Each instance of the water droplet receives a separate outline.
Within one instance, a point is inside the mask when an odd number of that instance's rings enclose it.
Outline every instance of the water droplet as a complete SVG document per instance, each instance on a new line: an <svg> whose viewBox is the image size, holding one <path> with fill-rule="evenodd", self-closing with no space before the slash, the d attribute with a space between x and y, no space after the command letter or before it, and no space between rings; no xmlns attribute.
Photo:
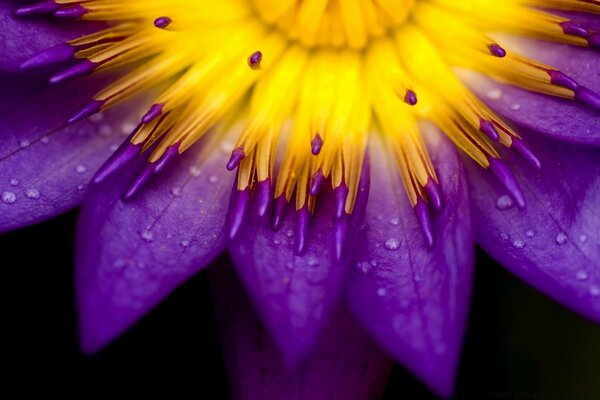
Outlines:
<svg viewBox="0 0 600 400"><path fill-rule="evenodd" d="M307 264L312 267L315 267L319 265L319 261L316 257L312 256L307 258Z"/></svg>
<svg viewBox="0 0 600 400"><path fill-rule="evenodd" d="M502 98L503 94L501 90L497 88L493 88L495 89L492 89L487 92L487 96L488 98L493 100L497 100Z"/></svg>
<svg viewBox="0 0 600 400"><path fill-rule="evenodd" d="M147 230L144 230L140 235L144 241L148 242L152 242L154 239L153 233Z"/></svg>
<svg viewBox="0 0 600 400"><path fill-rule="evenodd" d="M26 148L30 146L30 142L27 140L21 140L19 144L21 148Z"/></svg>
<svg viewBox="0 0 600 400"><path fill-rule="evenodd" d="M580 244L581 243L586 243L588 239L588 236L585 234L581 234L579 237Z"/></svg>
<svg viewBox="0 0 600 400"><path fill-rule="evenodd" d="M592 285L589 290L590 295L596 297L600 295L600 288L598 286L594 285Z"/></svg>
<svg viewBox="0 0 600 400"><path fill-rule="evenodd" d="M583 281L588 279L589 277L588 273L586 271L582 270L576 273L576 279L580 281Z"/></svg>
<svg viewBox="0 0 600 400"><path fill-rule="evenodd" d="M285 266L288 270L293 270L294 268L294 267L293 263L288 261Z"/></svg>
<svg viewBox="0 0 600 400"><path fill-rule="evenodd" d="M381 288L377 289L377 295L381 297L383 297L387 294L387 290L384 288Z"/></svg>
<svg viewBox="0 0 600 400"><path fill-rule="evenodd" d="M281 240L277 238L275 238L274 240L273 238L273 242L276 246L277 245L281 244Z"/></svg>
<svg viewBox="0 0 600 400"><path fill-rule="evenodd" d="M126 122L121 125L121 131L124 135L128 135L135 130L136 126L136 124L131 122Z"/></svg>
<svg viewBox="0 0 600 400"><path fill-rule="evenodd" d="M178 187L175 187L171 189L170 192L173 196L178 197L182 195L182 189Z"/></svg>
<svg viewBox="0 0 600 400"><path fill-rule="evenodd" d="M97 113L92 115L88 118L91 122L96 123L102 122L104 118L104 114L101 112Z"/></svg>
<svg viewBox="0 0 600 400"><path fill-rule="evenodd" d="M370 263L366 262L360 262L356 264L356 270L361 273L366 274L367 274L371 271L372 267Z"/></svg>
<svg viewBox="0 0 600 400"><path fill-rule="evenodd" d="M210 175L208 179L209 183L210 183L214 184L218 182L219 178L215 175Z"/></svg>
<svg viewBox="0 0 600 400"><path fill-rule="evenodd" d="M101 136L107 137L111 135L112 133L112 127L106 124L102 124L98 129L98 134Z"/></svg>
<svg viewBox="0 0 600 400"><path fill-rule="evenodd" d="M3 202L7 204L11 204L15 203L16 199L16 197L15 193L8 191L4 192L3 192L1 197L2 201Z"/></svg>
<svg viewBox="0 0 600 400"><path fill-rule="evenodd" d="M399 221L400 222L398 218L394 218L389 221L389 223L394 226L395 226L399 225Z"/></svg>
<svg viewBox="0 0 600 400"><path fill-rule="evenodd" d="M293 230L289 230L284 234L289 238L290 238L294 236L294 234Z"/></svg>
<svg viewBox="0 0 600 400"><path fill-rule="evenodd" d="M508 241L510 239L510 235L508 233L504 233L504 232L500 234L501 239L504 239L502 240Z"/></svg>
<svg viewBox="0 0 600 400"><path fill-rule="evenodd" d="M384 244L385 248L392 251L397 250L400 246L400 242L396 239L388 239Z"/></svg>
<svg viewBox="0 0 600 400"><path fill-rule="evenodd" d="M84 165L80 164L76 166L75 171L78 173L84 173L88 170L87 169Z"/></svg>
<svg viewBox="0 0 600 400"><path fill-rule="evenodd" d="M187 240L182 240L180 243L181 246L185 248L187 248L189 246L190 242Z"/></svg>
<svg viewBox="0 0 600 400"><path fill-rule="evenodd" d="M42 138L41 136L40 142L43 144L48 144L50 140L49 137L45 136L43 136Z"/></svg>
<svg viewBox="0 0 600 400"><path fill-rule="evenodd" d="M80 191L85 189L85 185L83 184L81 184L77 186L77 190L81 190Z"/></svg>
<svg viewBox="0 0 600 400"><path fill-rule="evenodd" d="M198 177L201 173L201 169L199 167L195 166L191 166L190 168L189 166L189 174L194 177Z"/></svg>
<svg viewBox="0 0 600 400"><path fill-rule="evenodd" d="M496 202L496 207L500 210L506 210L510 209L513 205L513 201L508 195L504 195L500 197L499 197Z"/></svg>
<svg viewBox="0 0 600 400"><path fill-rule="evenodd" d="M517 111L521 109L521 105L519 103L515 103L510 106L510 110Z"/></svg>
<svg viewBox="0 0 600 400"><path fill-rule="evenodd" d="M556 243L559 245L564 245L567 241L567 235L563 232L559 232L561 233L558 233L555 239Z"/></svg>
<svg viewBox="0 0 600 400"><path fill-rule="evenodd" d="M15 178L11 178L9 183L10 183L11 186L18 186L20 182L19 181L19 180Z"/></svg>
<svg viewBox="0 0 600 400"><path fill-rule="evenodd" d="M526 237L529 238L533 238L535 235L535 231L533 230L528 230L526 233Z"/></svg>
<svg viewBox="0 0 600 400"><path fill-rule="evenodd" d="M518 249L523 249L525 246L525 242L522 240L518 239L513 242L513 247L514 247Z"/></svg>
<svg viewBox="0 0 600 400"><path fill-rule="evenodd" d="M36 200L40 198L40 193L37 189L33 188L31 188L26 190L26 197L30 199Z"/></svg>
<svg viewBox="0 0 600 400"><path fill-rule="evenodd" d="M378 261L374 259L370 261L370 265L373 267L377 267L379 263L378 262Z"/></svg>
<svg viewBox="0 0 600 400"><path fill-rule="evenodd" d="M110 151L112 152L116 151L119 147L117 144L112 144L109 148Z"/></svg>

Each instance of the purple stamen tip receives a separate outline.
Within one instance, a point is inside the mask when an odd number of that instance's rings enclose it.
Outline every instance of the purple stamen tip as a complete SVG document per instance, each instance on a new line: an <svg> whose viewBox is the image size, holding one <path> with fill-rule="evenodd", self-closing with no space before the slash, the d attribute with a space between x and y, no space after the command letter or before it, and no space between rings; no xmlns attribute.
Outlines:
<svg viewBox="0 0 600 400"><path fill-rule="evenodd" d="M260 64L263 56L261 51L257 51L253 53L248 57L248 64L252 69L256 69L260 68Z"/></svg>
<svg viewBox="0 0 600 400"><path fill-rule="evenodd" d="M491 158L489 168L503 186L515 201L520 209L526 209L526 201L525 196L513 173L507 165L499 159L495 158Z"/></svg>
<svg viewBox="0 0 600 400"><path fill-rule="evenodd" d="M523 158L531 165L535 168L539 170L541 169L541 163L539 160L527 145L524 141L514 137L511 146L511 148Z"/></svg>
<svg viewBox="0 0 600 400"><path fill-rule="evenodd" d="M334 246L335 258L336 262L340 262L342 260L344 253L344 247L346 240L348 224L349 214L344 213L342 217L337 219L334 224Z"/></svg>
<svg viewBox="0 0 600 400"><path fill-rule="evenodd" d="M310 195L314 196L318 195L320 188L324 182L325 178L323 174L321 169L318 169L313 176L309 192Z"/></svg>
<svg viewBox="0 0 600 400"><path fill-rule="evenodd" d="M301 208L302 209L297 210L297 225L296 248L296 254L301 256L305 249L308 236L310 213L306 205Z"/></svg>
<svg viewBox="0 0 600 400"><path fill-rule="evenodd" d="M154 168L154 173L157 174L163 171L179 154L179 149L180 143L176 143L171 145L166 149L164 153L156 163L155 170Z"/></svg>
<svg viewBox="0 0 600 400"><path fill-rule="evenodd" d="M498 142L499 141L500 137L493 123L493 122L487 120L481 119L480 120L480 125L479 130L483 133L494 142Z"/></svg>
<svg viewBox="0 0 600 400"><path fill-rule="evenodd" d="M128 140L124 142L102 166L97 172L93 179L93 183L100 183L127 164L138 155L140 154L141 144L133 144Z"/></svg>
<svg viewBox="0 0 600 400"><path fill-rule="evenodd" d="M231 171L237 168L242 160L245 156L243 146L242 148L241 146L234 149L228 162L226 168L230 171Z"/></svg>
<svg viewBox="0 0 600 400"><path fill-rule="evenodd" d="M323 141L320 135L316 134L312 140L311 143L311 148L312 154L316 156L317 155L319 154L321 150L323 145Z"/></svg>
<svg viewBox="0 0 600 400"><path fill-rule="evenodd" d="M272 189L271 180L268 178L264 180L259 182L258 183L258 207L257 209L259 217L263 217L266 214L272 199Z"/></svg>
<svg viewBox="0 0 600 400"><path fill-rule="evenodd" d="M336 218L341 218L344 214L346 201L349 191L346 185L343 182L341 185L334 189L335 196L336 200Z"/></svg>
<svg viewBox="0 0 600 400"><path fill-rule="evenodd" d="M247 188L243 190L238 190L233 194L234 198L233 200L232 215L230 227L229 232L229 238L234 239L242 225L244 220L250 197L250 190L251 189Z"/></svg>
<svg viewBox="0 0 600 400"><path fill-rule="evenodd" d="M54 16L62 18L79 18L89 12L89 10L80 5L76 5L76 6L65 8L60 9L54 12Z"/></svg>
<svg viewBox="0 0 600 400"><path fill-rule="evenodd" d="M142 118L142 123L147 124L151 122L156 118L162 114L164 106L164 104L161 103L157 104L153 104Z"/></svg>
<svg viewBox="0 0 600 400"><path fill-rule="evenodd" d="M169 26L172 22L172 19L166 16L162 16L157 18L154 20L154 25L155 27L160 29L164 29Z"/></svg>
<svg viewBox="0 0 600 400"><path fill-rule="evenodd" d="M126 201L130 200L131 198L141 190L150 179L153 176L155 165L149 162L144 168L140 174L136 177L127 190L123 196L123 199Z"/></svg>
<svg viewBox="0 0 600 400"><path fill-rule="evenodd" d="M563 30L565 34L577 36L581 37L586 38L590 35L590 32L586 29L571 21L566 21L559 24Z"/></svg>
<svg viewBox="0 0 600 400"><path fill-rule="evenodd" d="M51 13L57 10L60 6L52 0L48 0L50 1L45 1L27 6L21 7L15 10L15 15L20 17L23 16L27 16L35 14L42 14Z"/></svg>
<svg viewBox="0 0 600 400"><path fill-rule="evenodd" d="M75 65L60 72L50 78L50 84L57 84L73 78L90 74L95 70L96 64L88 60L84 60Z"/></svg>
<svg viewBox="0 0 600 400"><path fill-rule="evenodd" d="M425 240L429 247L433 247L433 232L430 218L426 203L422 198L418 198L417 202L414 207L415 212L423 234Z"/></svg>
<svg viewBox="0 0 600 400"><path fill-rule="evenodd" d="M100 111L104 103L104 101L97 100L93 99L82 108L67 121L68 124L73 124L82 120Z"/></svg>
<svg viewBox="0 0 600 400"><path fill-rule="evenodd" d="M441 210L443 202L442 201L442 196L441 189L438 183L432 178L430 178L425 186L425 191L434 208L437 210Z"/></svg>
<svg viewBox="0 0 600 400"><path fill-rule="evenodd" d="M413 90L407 89L404 98L404 102L411 106L412 106L416 105L418 101L416 93Z"/></svg>
<svg viewBox="0 0 600 400"><path fill-rule="evenodd" d="M490 52L494 57L503 58L507 55L506 50L496 43L495 43L488 45L488 48Z"/></svg>
<svg viewBox="0 0 600 400"><path fill-rule="evenodd" d="M575 92L575 99L584 103L600 111L600 94L597 93L588 88L580 86Z"/></svg>
<svg viewBox="0 0 600 400"><path fill-rule="evenodd" d="M278 230L280 228L284 211L288 203L284 193L275 199L275 209L272 227L274 230Z"/></svg>
<svg viewBox="0 0 600 400"><path fill-rule="evenodd" d="M562 72L557 70L549 70L547 72L551 79L552 84L564 87L573 91L577 91L579 84L573 79L568 76Z"/></svg>
<svg viewBox="0 0 600 400"><path fill-rule="evenodd" d="M20 65L20 69L24 70L37 68L65 61L72 59L76 49L69 45L70 44L62 43L42 51L30 59Z"/></svg>

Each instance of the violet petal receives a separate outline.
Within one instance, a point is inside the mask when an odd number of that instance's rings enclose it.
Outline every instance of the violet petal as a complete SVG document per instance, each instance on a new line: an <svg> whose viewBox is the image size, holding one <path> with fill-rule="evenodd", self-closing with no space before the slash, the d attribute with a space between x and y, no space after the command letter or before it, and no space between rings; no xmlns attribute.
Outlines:
<svg viewBox="0 0 600 400"><path fill-rule="evenodd" d="M380 161L373 164L372 191L355 266L346 289L346 300L354 314L387 352L439 394L449 396L452 392L467 314L472 277L473 243L465 178L455 149L446 139L441 138L429 147L441 183L444 201L442 210L433 214L434 246L430 248L423 237L416 215L407 198L396 168L386 163L381 144L372 143L371 159Z"/></svg>
<svg viewBox="0 0 600 400"><path fill-rule="evenodd" d="M526 210L519 210L507 203L502 190L488 174L473 166L468 168L477 242L492 256L513 273L554 299L596 322L600 322L600 213L597 208L600 203L600 150L567 144L528 134L526 138L542 162L542 170L538 171L531 168L515 155L509 153L503 155L513 169L523 188L528 204Z"/></svg>
<svg viewBox="0 0 600 400"><path fill-rule="evenodd" d="M339 399L350 400L378 399L382 392L392 363L377 347L369 337L344 309L336 309L331 315L316 346L314 355L296 370L288 370L259 320L246 293L231 268L225 264L211 270L211 282L216 311L232 393L234 399L255 400L263 399L296 400L302 399L321 400Z"/></svg>

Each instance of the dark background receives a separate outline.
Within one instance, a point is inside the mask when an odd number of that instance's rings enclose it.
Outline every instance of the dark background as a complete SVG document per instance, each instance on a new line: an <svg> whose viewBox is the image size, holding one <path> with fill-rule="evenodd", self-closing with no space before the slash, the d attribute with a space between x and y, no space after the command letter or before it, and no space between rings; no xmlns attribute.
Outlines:
<svg viewBox="0 0 600 400"><path fill-rule="evenodd" d="M228 384L219 345L206 273L201 273L182 287L132 329L98 355L91 357L81 355L77 348L72 269L73 240L76 216L74 212L36 226L0 236L2 283L2 335L0 360L2 369L0 391L16 390L21 394L40 390L48 394L78 394L84 397L93 393L134 393L140 397L165 392L175 395L185 393L194 398L229 399ZM600 328L570 312L519 281L482 253L478 252L474 294L469 325L458 378L456 399L600 399ZM383 399L433 399L437 398L400 367L395 366Z"/></svg>

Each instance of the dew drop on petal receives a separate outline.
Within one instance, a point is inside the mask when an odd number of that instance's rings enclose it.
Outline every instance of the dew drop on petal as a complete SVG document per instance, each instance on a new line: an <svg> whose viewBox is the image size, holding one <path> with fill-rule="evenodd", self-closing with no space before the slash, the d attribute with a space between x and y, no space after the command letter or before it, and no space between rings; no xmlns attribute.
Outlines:
<svg viewBox="0 0 600 400"><path fill-rule="evenodd" d="M581 234L579 237L580 244L581 243L586 243L588 238L589 237L585 234Z"/></svg>
<svg viewBox="0 0 600 400"><path fill-rule="evenodd" d="M187 248L189 246L190 242L187 240L182 240L180 243L181 246L185 248Z"/></svg>
<svg viewBox="0 0 600 400"><path fill-rule="evenodd" d="M377 289L377 295L381 297L382 297L386 296L387 292L387 290L386 289L382 287L382 288Z"/></svg>
<svg viewBox="0 0 600 400"><path fill-rule="evenodd" d="M586 271L582 270L576 273L576 279L580 281L584 281L588 279L589 277L588 273Z"/></svg>
<svg viewBox="0 0 600 400"><path fill-rule="evenodd" d="M590 295L596 297L600 295L600 287L599 287L596 285L592 285L589 290Z"/></svg>
<svg viewBox="0 0 600 400"><path fill-rule="evenodd" d="M11 204L15 203L16 199L16 197L15 193L9 191L5 191L4 193L3 191L1 198L3 203L7 204Z"/></svg>
<svg viewBox="0 0 600 400"><path fill-rule="evenodd" d="M117 144L112 144L109 148L110 151L112 152L116 151L119 147Z"/></svg>
<svg viewBox="0 0 600 400"><path fill-rule="evenodd" d="M361 273L366 274L367 274L371 271L372 267L370 263L366 262L360 262L356 264L356 270Z"/></svg>
<svg viewBox="0 0 600 400"><path fill-rule="evenodd" d="M136 126L136 124L131 122L127 122L121 125L121 133L125 135L128 135L135 130Z"/></svg>
<svg viewBox="0 0 600 400"><path fill-rule="evenodd" d="M11 178L9 183L10 183L11 186L18 186L20 182L19 181L19 180L15 178Z"/></svg>
<svg viewBox="0 0 600 400"><path fill-rule="evenodd" d="M19 144L20 147L22 148L26 148L30 146L30 142L27 140L21 140Z"/></svg>
<svg viewBox="0 0 600 400"><path fill-rule="evenodd" d="M273 242L276 246L277 245L281 244L281 240L277 238L275 238L274 240L273 238Z"/></svg>
<svg viewBox="0 0 600 400"><path fill-rule="evenodd" d="M201 171L201 170L199 167L195 166L190 166L189 169L189 174L194 177L198 177L200 175Z"/></svg>
<svg viewBox="0 0 600 400"><path fill-rule="evenodd" d="M389 223L394 226L395 226L399 225L399 221L400 222L398 218L394 218L389 221Z"/></svg>
<svg viewBox="0 0 600 400"><path fill-rule="evenodd" d="M513 247L514 247L518 249L523 249L525 246L525 242L522 240L518 239L513 242Z"/></svg>
<svg viewBox="0 0 600 400"><path fill-rule="evenodd" d="M294 234L293 230L289 230L284 234L289 238L290 238L294 236Z"/></svg>
<svg viewBox="0 0 600 400"><path fill-rule="evenodd" d="M504 232L500 234L501 239L502 239L506 241L508 241L510 239L510 235L507 233Z"/></svg>
<svg viewBox="0 0 600 400"><path fill-rule="evenodd" d="M182 189L178 187L175 187L171 189L170 192L173 196L178 197L182 195Z"/></svg>
<svg viewBox="0 0 600 400"><path fill-rule="evenodd" d="M559 245L564 245L567 241L567 235L563 232L559 232L561 233L558 233L555 239L556 243Z"/></svg>
<svg viewBox="0 0 600 400"><path fill-rule="evenodd" d="M515 103L510 106L510 110L517 111L521 109L521 105L519 103Z"/></svg>
<svg viewBox="0 0 600 400"><path fill-rule="evenodd" d="M315 267L319 265L319 263L318 259L313 256L309 257L308 256L307 263L308 265L312 267Z"/></svg>
<svg viewBox="0 0 600 400"><path fill-rule="evenodd" d="M148 242L152 242L154 239L153 233L147 230L144 230L140 235L144 241Z"/></svg>
<svg viewBox="0 0 600 400"><path fill-rule="evenodd" d="M41 136L40 142L43 144L48 144L50 141L49 137L45 136L43 136L42 138Z"/></svg>
<svg viewBox="0 0 600 400"><path fill-rule="evenodd" d="M80 164L76 166L75 169L76 172L81 174L86 172L87 170L87 169L84 165Z"/></svg>
<svg viewBox="0 0 600 400"><path fill-rule="evenodd" d="M214 184L218 182L219 178L215 175L211 175L210 177L209 175L208 182Z"/></svg>
<svg viewBox="0 0 600 400"><path fill-rule="evenodd" d="M533 238L535 235L535 231L530 229L526 233L526 237L529 238Z"/></svg>
<svg viewBox="0 0 600 400"><path fill-rule="evenodd" d="M503 94L501 90L497 88L496 88L487 92L487 94L486 94L488 98L494 100L498 100L502 98Z"/></svg>
<svg viewBox="0 0 600 400"><path fill-rule="evenodd" d="M393 251L397 250L400 246L400 242L396 239L388 239L384 244L385 248L388 250Z"/></svg>
<svg viewBox="0 0 600 400"><path fill-rule="evenodd" d="M499 197L496 202L496 207L500 210L504 211L510 209L513 205L513 200L508 195L504 195L500 197Z"/></svg>
<svg viewBox="0 0 600 400"><path fill-rule="evenodd" d="M83 184L81 184L77 186L77 190L81 190L80 191L85 189L85 185Z"/></svg>
<svg viewBox="0 0 600 400"><path fill-rule="evenodd" d="M40 193L37 189L33 188L29 188L31 189L27 189L26 193L25 193L27 198L31 199L36 200L40 198Z"/></svg>
<svg viewBox="0 0 600 400"><path fill-rule="evenodd" d="M378 262L378 261L374 259L370 261L370 265L373 267L377 267L379 263Z"/></svg>

